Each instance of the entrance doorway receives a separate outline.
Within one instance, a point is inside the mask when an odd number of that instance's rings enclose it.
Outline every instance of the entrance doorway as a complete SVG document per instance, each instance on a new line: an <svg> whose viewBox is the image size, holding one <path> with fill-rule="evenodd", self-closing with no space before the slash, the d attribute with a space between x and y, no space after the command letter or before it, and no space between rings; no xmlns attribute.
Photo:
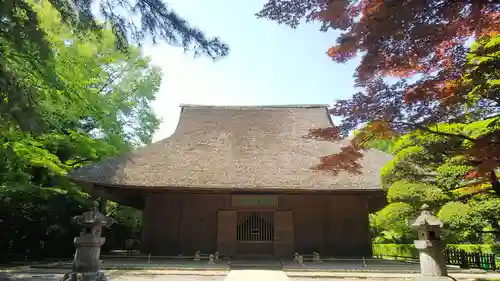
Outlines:
<svg viewBox="0 0 500 281"><path fill-rule="evenodd" d="M218 212L217 249L220 255L231 257L239 256L249 258L289 257L293 255L294 249L294 216L293 211L261 210L263 211L253 210L221 210Z"/></svg>
<svg viewBox="0 0 500 281"><path fill-rule="evenodd" d="M274 211L237 211L237 217L236 232L237 248L236 250L238 255L273 255L274 247Z"/></svg>

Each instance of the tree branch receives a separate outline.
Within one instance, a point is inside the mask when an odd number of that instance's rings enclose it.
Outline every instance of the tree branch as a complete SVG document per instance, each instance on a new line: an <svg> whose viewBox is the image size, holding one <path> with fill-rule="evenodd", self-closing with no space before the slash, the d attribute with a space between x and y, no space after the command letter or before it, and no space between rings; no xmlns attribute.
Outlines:
<svg viewBox="0 0 500 281"><path fill-rule="evenodd" d="M498 196L499 194L500 196L500 183L496 175L496 173L495 171L491 171L490 174L490 182L492 186L492 188Z"/></svg>
<svg viewBox="0 0 500 281"><path fill-rule="evenodd" d="M132 69L132 67L128 67L124 66L119 72L119 74L112 77L113 75L113 73L108 73L111 75L98 91L98 94L102 94L105 89L109 87L108 86L115 82L118 78L122 77L124 73ZM108 90L106 94L109 94L110 90L109 92ZM116 71L115 73L116 74Z"/></svg>
<svg viewBox="0 0 500 281"><path fill-rule="evenodd" d="M85 159L81 159L74 162L70 164L66 164L69 166L73 167L84 162L89 161L94 161L98 159L90 158L83 158Z"/></svg>
<svg viewBox="0 0 500 281"><path fill-rule="evenodd" d="M463 195L456 198L457 201L463 201L468 199L476 195L486 193L493 189L490 187L482 189Z"/></svg>
<svg viewBox="0 0 500 281"><path fill-rule="evenodd" d="M498 56L488 54L484 54L472 52L468 51L467 54L476 55L474 56L482 57L486 57L496 59L498 59Z"/></svg>
<svg viewBox="0 0 500 281"><path fill-rule="evenodd" d="M497 114L483 118L483 120L487 120L494 119L500 117L500 114Z"/></svg>
<svg viewBox="0 0 500 281"><path fill-rule="evenodd" d="M396 122L405 125L411 126L419 130L421 130L430 133L442 136L451 137L456 137L473 142L477 142L477 139L472 138L461 134L457 134L442 132L432 130L425 126L413 123L401 122Z"/></svg>

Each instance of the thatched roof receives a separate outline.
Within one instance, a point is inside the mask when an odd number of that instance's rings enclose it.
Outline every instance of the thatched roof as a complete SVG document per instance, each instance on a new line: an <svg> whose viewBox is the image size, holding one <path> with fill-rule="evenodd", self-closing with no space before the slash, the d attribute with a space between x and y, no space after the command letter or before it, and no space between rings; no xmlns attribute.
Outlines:
<svg viewBox="0 0 500 281"><path fill-rule="evenodd" d="M363 167L361 176L342 172L336 176L310 168L319 163L319 158L338 151L347 141L342 141L334 143L304 138L310 129L330 127L332 123L327 111L327 105L259 106L219 106L183 105L177 128L173 135L163 140L125 155L74 170L69 174L73 180L107 186L171 188L278 189L302 189L371 190L380 188L379 171L390 160L391 156L376 150L367 151L361 162Z"/></svg>

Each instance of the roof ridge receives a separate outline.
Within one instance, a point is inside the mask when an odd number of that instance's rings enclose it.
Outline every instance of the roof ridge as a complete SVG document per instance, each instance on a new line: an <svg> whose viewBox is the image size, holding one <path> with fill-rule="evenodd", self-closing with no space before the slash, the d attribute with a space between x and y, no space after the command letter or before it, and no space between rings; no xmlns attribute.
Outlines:
<svg viewBox="0 0 500 281"><path fill-rule="evenodd" d="M218 108L223 109L227 108L227 109L250 108L257 108L255 109L262 108L327 108L331 106L327 104L288 104L278 105L280 104L274 105L214 105L192 104L180 104L181 109L182 108Z"/></svg>

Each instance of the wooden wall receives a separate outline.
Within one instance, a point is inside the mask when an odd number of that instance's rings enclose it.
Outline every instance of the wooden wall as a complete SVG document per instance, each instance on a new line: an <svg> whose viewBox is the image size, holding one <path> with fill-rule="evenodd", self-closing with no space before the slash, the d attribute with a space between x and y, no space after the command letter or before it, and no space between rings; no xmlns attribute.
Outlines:
<svg viewBox="0 0 500 281"><path fill-rule="evenodd" d="M371 239L368 226L368 213L371 205L366 195L278 195L278 210L292 210L294 214L294 230L295 247L294 252L307 253L318 251L324 256L371 256ZM148 194L145 200L143 238L142 244L144 252L154 255L175 255L179 254L192 255L197 250L208 253L217 252L217 211L231 209L231 194L167 194Z"/></svg>
<svg viewBox="0 0 500 281"><path fill-rule="evenodd" d="M156 255L176 255L180 253L193 255L196 250L204 252L216 252L217 224L217 211L224 208L226 205L227 196L223 195L191 195L169 194L151 194L146 196L144 212L143 213L144 219L142 243L143 247L143 251Z"/></svg>

